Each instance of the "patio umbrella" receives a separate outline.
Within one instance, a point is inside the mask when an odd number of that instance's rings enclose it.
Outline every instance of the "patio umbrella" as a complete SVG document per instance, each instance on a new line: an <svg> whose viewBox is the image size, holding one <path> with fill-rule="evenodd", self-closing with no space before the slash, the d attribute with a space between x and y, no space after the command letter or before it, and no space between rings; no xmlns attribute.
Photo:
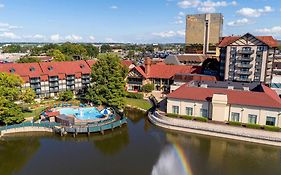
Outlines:
<svg viewBox="0 0 281 175"><path fill-rule="evenodd" d="M104 115L108 115L112 113L111 112L109 109L103 109L100 113Z"/></svg>

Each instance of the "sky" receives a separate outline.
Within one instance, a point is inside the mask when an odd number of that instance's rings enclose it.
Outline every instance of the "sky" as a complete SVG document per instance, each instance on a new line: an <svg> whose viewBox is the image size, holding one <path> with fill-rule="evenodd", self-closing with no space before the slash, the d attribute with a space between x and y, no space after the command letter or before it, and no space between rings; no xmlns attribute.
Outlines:
<svg viewBox="0 0 281 175"><path fill-rule="evenodd" d="M180 0L0 0L0 42L64 42L68 41L73 42L115 42L138 43L176 43L185 41L185 18L187 14L210 13L222 13L224 17L223 35L242 35L249 32L255 35L272 35L277 39L281 39L281 4L280 0Z"/></svg>

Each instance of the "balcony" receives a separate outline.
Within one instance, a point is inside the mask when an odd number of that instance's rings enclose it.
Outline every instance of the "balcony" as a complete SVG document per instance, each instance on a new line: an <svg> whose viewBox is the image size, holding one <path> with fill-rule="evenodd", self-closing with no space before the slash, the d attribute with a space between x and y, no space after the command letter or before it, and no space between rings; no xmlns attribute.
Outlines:
<svg viewBox="0 0 281 175"><path fill-rule="evenodd" d="M251 75L252 73L252 71L244 71L239 70L235 72L237 73L235 74L242 75Z"/></svg>
<svg viewBox="0 0 281 175"><path fill-rule="evenodd" d="M75 85L75 81L68 81L67 80L66 85Z"/></svg>
<svg viewBox="0 0 281 175"><path fill-rule="evenodd" d="M82 79L90 79L90 75L82 75Z"/></svg>
<svg viewBox="0 0 281 175"><path fill-rule="evenodd" d="M250 82L252 80L248 78L235 77L234 80L239 81L246 82Z"/></svg>
<svg viewBox="0 0 281 175"><path fill-rule="evenodd" d="M253 64L247 64L237 63L236 66L240 68L252 68L253 66Z"/></svg>
<svg viewBox="0 0 281 175"><path fill-rule="evenodd" d="M249 61L249 62L253 61L253 57L246 57L240 56L242 57L238 57L237 60L240 61Z"/></svg>
<svg viewBox="0 0 281 175"><path fill-rule="evenodd" d="M239 50L238 53L241 54L250 54L250 55L254 53L254 50Z"/></svg>
<svg viewBox="0 0 281 175"><path fill-rule="evenodd" d="M31 85L30 87L34 89L40 89L41 87L40 83L39 85Z"/></svg>
<svg viewBox="0 0 281 175"><path fill-rule="evenodd" d="M52 87L58 87L59 85L59 83L50 83L49 86Z"/></svg>
<svg viewBox="0 0 281 175"><path fill-rule="evenodd" d="M90 80L82 80L82 84L89 84L90 82Z"/></svg>
<svg viewBox="0 0 281 175"><path fill-rule="evenodd" d="M59 88L50 88L50 91L49 89L50 93L54 93L59 92Z"/></svg>
<svg viewBox="0 0 281 175"><path fill-rule="evenodd" d="M51 82L58 81L59 80L58 77L50 77L49 80Z"/></svg>
<svg viewBox="0 0 281 175"><path fill-rule="evenodd" d="M65 79L68 81L71 80L75 80L75 77L73 76L69 76Z"/></svg>
<svg viewBox="0 0 281 175"><path fill-rule="evenodd" d="M67 86L67 90L75 90L75 86Z"/></svg>
<svg viewBox="0 0 281 175"><path fill-rule="evenodd" d="M40 83L40 79L32 79L31 78L30 83Z"/></svg>
<svg viewBox="0 0 281 175"><path fill-rule="evenodd" d="M142 85L142 81L128 81L128 84L138 85Z"/></svg>

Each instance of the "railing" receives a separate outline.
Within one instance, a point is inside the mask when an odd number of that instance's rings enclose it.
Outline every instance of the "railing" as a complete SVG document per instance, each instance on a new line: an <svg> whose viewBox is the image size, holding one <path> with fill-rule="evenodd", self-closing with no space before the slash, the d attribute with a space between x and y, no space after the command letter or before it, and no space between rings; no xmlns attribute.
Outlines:
<svg viewBox="0 0 281 175"><path fill-rule="evenodd" d="M142 83L142 81L128 81L128 84L132 84L141 85Z"/></svg>
<svg viewBox="0 0 281 175"><path fill-rule="evenodd" d="M56 126L60 126L60 124L59 123L51 122L35 123L28 122L24 122L24 123L12 125L8 125L6 126L0 127L0 131L12 129L26 127L37 127L52 128Z"/></svg>
<svg viewBox="0 0 281 175"><path fill-rule="evenodd" d="M242 57L238 57L237 60L240 61L253 61L254 58L252 57L246 57L240 56Z"/></svg>
<svg viewBox="0 0 281 175"><path fill-rule="evenodd" d="M253 54L254 52L254 50L239 50L238 53L241 54Z"/></svg>
<svg viewBox="0 0 281 175"><path fill-rule="evenodd" d="M252 68L253 66L253 64L244 64L238 63L235 65L241 68Z"/></svg>
<svg viewBox="0 0 281 175"><path fill-rule="evenodd" d="M238 74L243 75L251 75L252 73L252 71L243 71L239 70L235 72Z"/></svg>

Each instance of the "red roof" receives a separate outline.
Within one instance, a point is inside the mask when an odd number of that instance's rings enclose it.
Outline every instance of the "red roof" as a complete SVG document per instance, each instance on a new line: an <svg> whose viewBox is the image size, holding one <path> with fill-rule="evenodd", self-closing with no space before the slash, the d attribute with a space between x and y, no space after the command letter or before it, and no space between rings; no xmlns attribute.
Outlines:
<svg viewBox="0 0 281 175"><path fill-rule="evenodd" d="M277 94L264 85L263 87L265 91L266 92L255 92L251 91L233 90L226 89L212 88L208 88L190 87L186 84L185 84L170 94L169 93L168 98L172 98L179 99L188 100L207 101L207 99L212 98L214 94L223 94L227 95L228 99L228 104L244 105L249 106L265 107L281 109L281 101Z"/></svg>
<svg viewBox="0 0 281 175"><path fill-rule="evenodd" d="M91 72L91 70L88 65L85 61L81 60L82 61L75 61L57 62L45 62L39 63L42 69L43 73L48 75L51 76L59 76L57 75L62 74L64 75L59 75L63 77L66 75L77 75L77 73L84 74L90 74ZM78 76L77 78L79 78Z"/></svg>
<svg viewBox="0 0 281 175"><path fill-rule="evenodd" d="M123 60L120 62L124 65L129 68L133 63L133 61L129 60Z"/></svg>
<svg viewBox="0 0 281 175"><path fill-rule="evenodd" d="M26 83L29 79L30 76L30 78L39 77L43 73L41 68L38 63L11 63L7 64L0 64L0 72L5 72L9 73L16 74L22 77Z"/></svg>
<svg viewBox="0 0 281 175"><path fill-rule="evenodd" d="M254 36L254 37L268 45L268 46L273 47L277 47L278 45L277 39L276 41L272 36ZM243 37L244 36L227 36L229 37L224 37L219 44L219 47L225 47L229 45L239 39Z"/></svg>
<svg viewBox="0 0 281 175"><path fill-rule="evenodd" d="M60 112L59 111L56 111L52 112L46 112L46 115L49 117L55 117L60 115Z"/></svg>
<svg viewBox="0 0 281 175"><path fill-rule="evenodd" d="M150 68L150 71L147 75L145 72L145 67L143 66L138 66L134 68L146 78L159 78L168 79L172 78L175 74L180 73L193 74L197 74L201 73L201 66L194 66L176 65L157 64L152 64Z"/></svg>
<svg viewBox="0 0 281 175"><path fill-rule="evenodd" d="M90 68L92 68L93 64L94 64L98 61L94 60L86 60L86 61Z"/></svg>

